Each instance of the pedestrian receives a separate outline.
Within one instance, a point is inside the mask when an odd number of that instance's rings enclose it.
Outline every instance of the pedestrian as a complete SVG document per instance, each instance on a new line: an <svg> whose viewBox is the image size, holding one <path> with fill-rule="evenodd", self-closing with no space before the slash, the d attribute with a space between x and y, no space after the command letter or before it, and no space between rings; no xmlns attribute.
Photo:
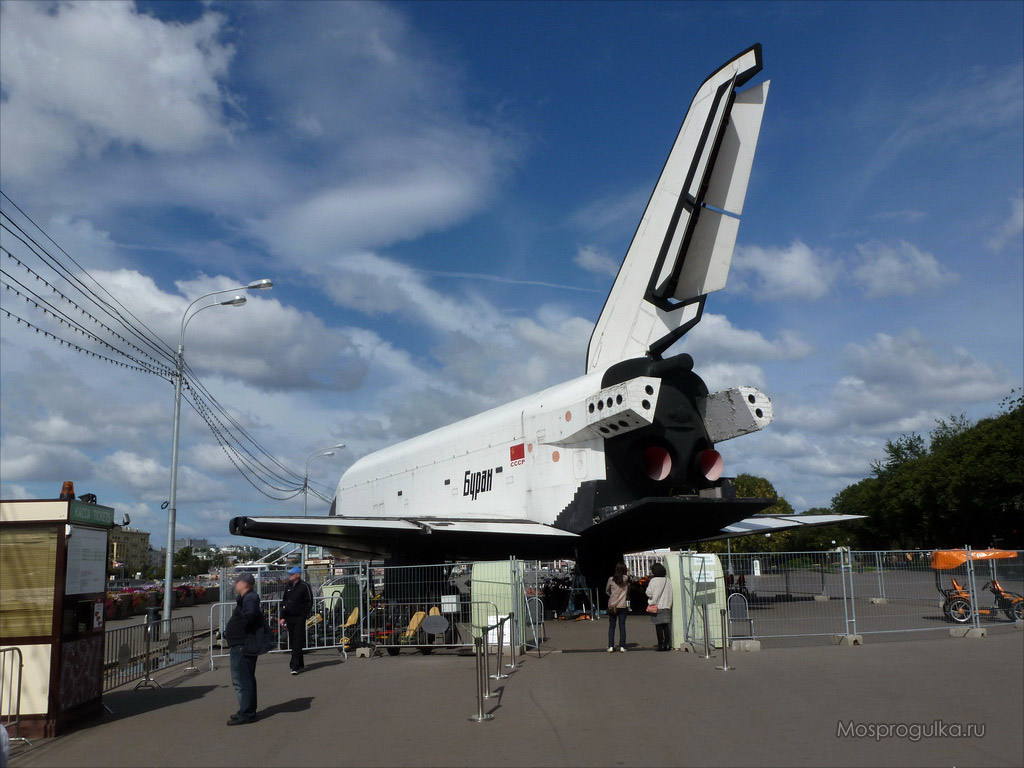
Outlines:
<svg viewBox="0 0 1024 768"><path fill-rule="evenodd" d="M647 612L651 614L651 620L656 629L658 646L656 650L661 651L671 651L671 627L672 585L665 568L661 563L654 563L651 568L652 577L646 591L648 602Z"/></svg>
<svg viewBox="0 0 1024 768"><path fill-rule="evenodd" d="M288 570L288 583L282 595L280 607L281 614L280 626L286 626L291 652L290 665L291 675L298 675L304 668L305 622L312 613L314 600L312 589L308 583L301 578L301 568L293 567Z"/></svg>
<svg viewBox="0 0 1024 768"><path fill-rule="evenodd" d="M618 651L626 653L626 621L629 609L628 601L629 581L627 566L622 562L615 564L614 573L608 580L605 591L608 597L607 612L609 621L608 632L608 653L615 652L615 632L616 624L618 625L619 641Z"/></svg>
<svg viewBox="0 0 1024 768"><path fill-rule="evenodd" d="M228 720L227 725L232 726L256 722L257 688L255 673L258 656L256 637L264 625L260 599L255 590L255 580L252 574L245 573L239 576L234 585L236 595L236 605L225 627L224 636L230 647L230 661L231 677L239 706L239 711Z"/></svg>

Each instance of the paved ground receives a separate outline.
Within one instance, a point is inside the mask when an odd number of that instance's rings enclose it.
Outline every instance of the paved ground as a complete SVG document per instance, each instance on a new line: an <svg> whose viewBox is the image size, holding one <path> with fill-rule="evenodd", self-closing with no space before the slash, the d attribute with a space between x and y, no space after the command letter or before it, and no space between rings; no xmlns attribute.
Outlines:
<svg viewBox="0 0 1024 768"><path fill-rule="evenodd" d="M259 664L261 719L257 724L229 729L222 724L235 705L226 667L180 680L156 691L117 690L104 698L115 714L69 735L17 752L12 766L338 766L589 765L844 766L1024 766L1024 631L1012 631L980 639L954 639L926 633L905 642L870 643L861 647L802 647L730 655L735 671L716 671L716 663L688 653L551 652L540 658L531 655L504 684L490 723L470 723L465 717L475 710L473 660L452 655L404 653L400 656L342 661L336 651L313 654L305 675L290 677L284 656L263 657ZM986 728L980 739L837 738L838 722L932 724L937 718L947 724L980 723ZM582 622L550 624L551 647L573 650L603 646L604 625ZM632 639L649 642L654 631L644 619L631 619Z"/></svg>

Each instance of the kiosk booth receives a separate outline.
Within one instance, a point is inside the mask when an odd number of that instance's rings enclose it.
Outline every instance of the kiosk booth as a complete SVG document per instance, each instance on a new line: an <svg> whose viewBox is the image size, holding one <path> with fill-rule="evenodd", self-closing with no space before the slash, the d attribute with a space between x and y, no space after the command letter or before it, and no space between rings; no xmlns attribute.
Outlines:
<svg viewBox="0 0 1024 768"><path fill-rule="evenodd" d="M19 717L22 735L31 738L57 736L75 721L101 714L102 702L108 533L113 526L115 509L76 500L21 500L0 502L0 648L18 647L24 665L20 671L20 699L0 703L4 718ZM16 674L17 670L5 668L4 676ZM17 705L19 712L7 711Z"/></svg>

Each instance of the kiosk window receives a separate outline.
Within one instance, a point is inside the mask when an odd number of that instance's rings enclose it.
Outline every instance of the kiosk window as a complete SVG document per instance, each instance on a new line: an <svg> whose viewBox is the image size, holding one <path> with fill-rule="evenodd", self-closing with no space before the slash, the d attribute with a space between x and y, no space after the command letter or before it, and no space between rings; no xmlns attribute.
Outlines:
<svg viewBox="0 0 1024 768"><path fill-rule="evenodd" d="M0 574L0 638L7 638L51 635L53 622L53 603L58 527L53 525L7 526L0 538L0 560L3 564Z"/></svg>

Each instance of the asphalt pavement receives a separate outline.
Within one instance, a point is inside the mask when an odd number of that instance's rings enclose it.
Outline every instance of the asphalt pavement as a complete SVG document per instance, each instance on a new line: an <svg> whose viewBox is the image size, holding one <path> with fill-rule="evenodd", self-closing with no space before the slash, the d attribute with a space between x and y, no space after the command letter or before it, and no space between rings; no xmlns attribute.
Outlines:
<svg viewBox="0 0 1024 768"><path fill-rule="evenodd" d="M335 650L310 654L305 674L290 677L285 655L264 656L258 664L260 722L229 729L224 722L236 707L227 666L185 678L170 670L162 674L165 689L132 691L128 685L103 697L113 713L68 735L15 750L12 766L430 766L696 766L1024 766L1024 631L1001 632L982 639L955 639L935 633L908 635L908 640L852 647L814 646L729 654L734 671L714 669L722 661L682 652L660 653L635 647L627 653L604 653L605 623L550 623L550 650L523 658L520 668L496 686L501 696L486 703L494 721L473 724L466 717L475 711L473 659L450 654L421 655L417 652L344 662ZM628 625L632 642L652 643L653 629L644 617L632 617ZM964 739L950 734L973 723L984 730Z"/></svg>

